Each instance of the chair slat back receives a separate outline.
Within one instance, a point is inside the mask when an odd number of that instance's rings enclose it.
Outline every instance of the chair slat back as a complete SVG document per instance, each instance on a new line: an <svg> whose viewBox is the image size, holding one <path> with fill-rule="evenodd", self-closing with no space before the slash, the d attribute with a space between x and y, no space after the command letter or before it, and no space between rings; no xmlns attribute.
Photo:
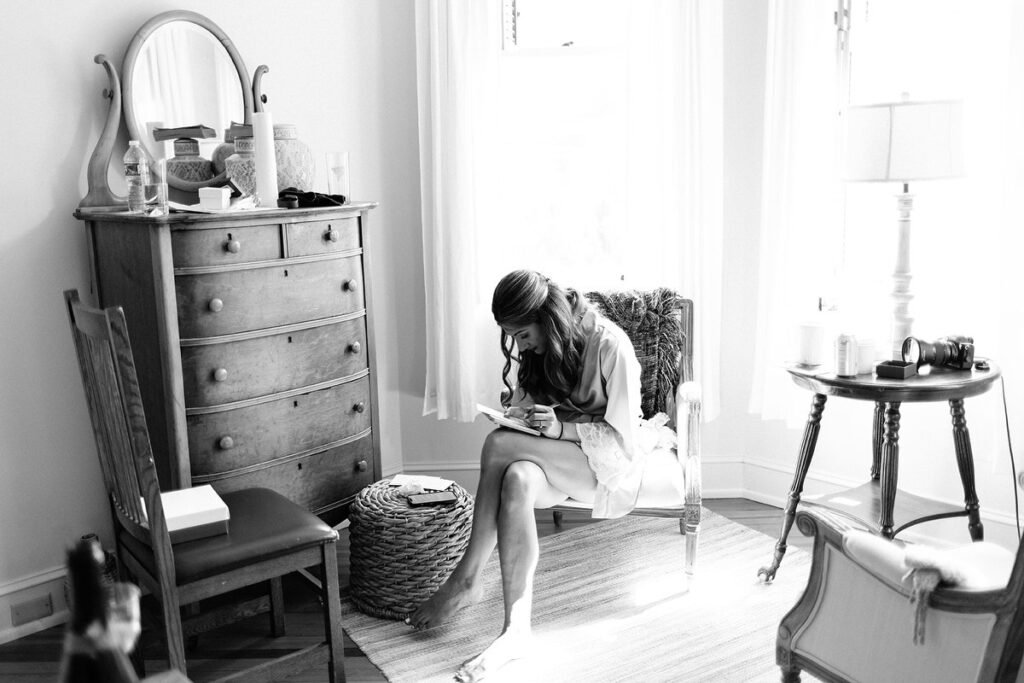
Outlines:
<svg viewBox="0 0 1024 683"><path fill-rule="evenodd" d="M672 289L658 288L653 290L639 291L590 292L585 295L588 300L595 304L602 314L623 329L632 342L641 368L641 401L644 417L649 418L661 411L670 416L674 414L675 391L679 383L693 380L693 302L680 296Z"/></svg>
<svg viewBox="0 0 1024 683"><path fill-rule="evenodd" d="M122 527L143 542L152 544L158 555L162 555L159 546L169 553L170 547L140 391L123 312L119 307L101 310L88 307L79 300L77 290L68 290L64 294L105 485L113 511Z"/></svg>

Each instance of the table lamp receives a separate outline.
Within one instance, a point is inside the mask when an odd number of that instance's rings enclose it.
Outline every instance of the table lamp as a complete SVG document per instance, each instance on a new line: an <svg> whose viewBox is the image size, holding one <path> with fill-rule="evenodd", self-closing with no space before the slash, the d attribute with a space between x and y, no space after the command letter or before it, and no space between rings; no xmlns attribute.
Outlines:
<svg viewBox="0 0 1024 683"><path fill-rule="evenodd" d="M910 291L910 214L914 198L909 192L909 181L944 179L963 175L962 102L953 100L912 102L904 92L903 101L848 107L846 121L845 179L849 181L903 182L903 193L897 196L898 228L896 266L893 272L892 359L901 359L902 341L910 335L913 319L908 308L913 296Z"/></svg>

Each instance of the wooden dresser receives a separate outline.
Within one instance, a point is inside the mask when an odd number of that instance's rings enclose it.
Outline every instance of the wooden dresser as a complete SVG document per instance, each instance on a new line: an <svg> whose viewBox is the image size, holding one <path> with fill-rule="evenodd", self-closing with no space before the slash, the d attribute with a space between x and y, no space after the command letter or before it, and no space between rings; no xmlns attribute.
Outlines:
<svg viewBox="0 0 1024 683"><path fill-rule="evenodd" d="M87 227L94 292L99 306L123 306L126 315L161 486L167 490L208 483L223 492L256 485L274 489L326 519L338 519L359 489L381 478L376 375L368 265L368 214L376 203L355 203L336 208L247 211L234 214L174 214L160 219L125 213L76 212Z"/></svg>

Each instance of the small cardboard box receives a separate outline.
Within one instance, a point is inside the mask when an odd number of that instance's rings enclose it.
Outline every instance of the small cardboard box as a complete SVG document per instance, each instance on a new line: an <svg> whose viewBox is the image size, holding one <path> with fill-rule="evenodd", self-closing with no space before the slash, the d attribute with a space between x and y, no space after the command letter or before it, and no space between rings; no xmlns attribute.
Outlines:
<svg viewBox="0 0 1024 683"><path fill-rule="evenodd" d="M917 367L915 363L903 361L890 360L878 363L875 367L875 371L878 377L896 379L906 379L917 374Z"/></svg>
<svg viewBox="0 0 1024 683"><path fill-rule="evenodd" d="M231 192L229 188L225 187L204 187L199 189L200 206L204 209L220 210L229 208Z"/></svg>
<svg viewBox="0 0 1024 683"><path fill-rule="evenodd" d="M227 533L230 514L228 507L209 484L195 487L161 493L161 499L170 537L172 543L185 542Z"/></svg>

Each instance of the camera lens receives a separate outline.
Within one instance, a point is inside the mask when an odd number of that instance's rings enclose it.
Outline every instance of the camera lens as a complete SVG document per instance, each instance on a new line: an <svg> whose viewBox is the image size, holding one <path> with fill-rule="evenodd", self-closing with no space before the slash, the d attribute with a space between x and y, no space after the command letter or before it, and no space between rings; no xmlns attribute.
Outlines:
<svg viewBox="0 0 1024 683"><path fill-rule="evenodd" d="M918 339L911 337L907 337L904 341L902 347L902 357L904 361L920 365L921 361L921 345Z"/></svg>

